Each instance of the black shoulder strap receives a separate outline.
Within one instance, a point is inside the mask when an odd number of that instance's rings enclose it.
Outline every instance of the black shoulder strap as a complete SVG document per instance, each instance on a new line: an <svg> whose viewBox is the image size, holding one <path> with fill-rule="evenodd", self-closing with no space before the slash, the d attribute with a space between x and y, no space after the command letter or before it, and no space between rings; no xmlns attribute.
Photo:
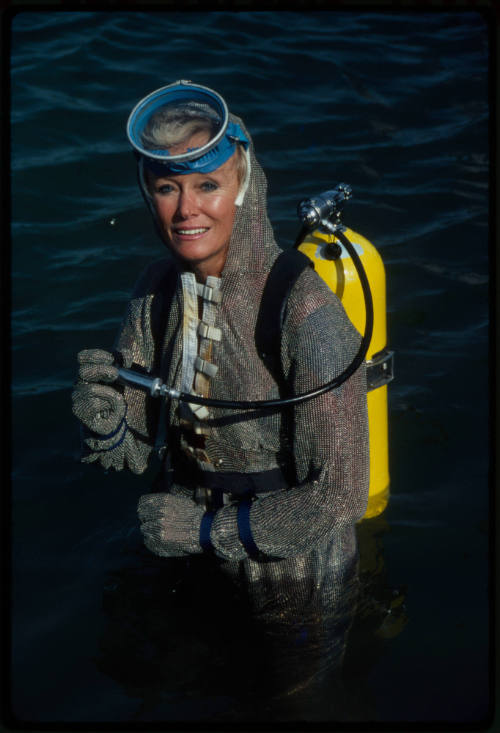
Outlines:
<svg viewBox="0 0 500 733"><path fill-rule="evenodd" d="M299 250L289 249L281 252L270 271L264 289L255 330L255 342L259 355L279 385L283 385L284 379L282 371L280 354L281 334L286 312L286 307L289 295L295 283L300 275L307 266L313 267L311 260Z"/></svg>
<svg viewBox="0 0 500 733"><path fill-rule="evenodd" d="M154 294L152 306L151 321L152 332L155 343L155 359L153 367L153 371L157 373L161 366L161 359L162 355L161 350L168 317L176 287L177 277L177 271L175 267L171 265L168 269L157 285Z"/></svg>
<svg viewBox="0 0 500 733"><path fill-rule="evenodd" d="M160 280L154 293L151 317L152 332L155 343L155 356L153 368L153 374L159 376L161 372L163 355L162 351L163 341L167 325L169 311L171 307L177 283L177 269L172 265ZM149 400L147 404L151 410L151 404L155 402L156 415L154 419L156 423L155 450L162 464L166 459L166 453L165 449L167 433L166 414L167 400L161 399L157 401ZM157 482L163 480L163 471L161 471L156 480L154 486L159 486Z"/></svg>

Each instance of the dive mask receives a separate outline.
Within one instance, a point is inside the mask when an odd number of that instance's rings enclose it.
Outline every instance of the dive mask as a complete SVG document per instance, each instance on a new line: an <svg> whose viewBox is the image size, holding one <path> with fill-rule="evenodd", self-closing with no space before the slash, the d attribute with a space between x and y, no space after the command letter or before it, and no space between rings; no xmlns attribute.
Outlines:
<svg viewBox="0 0 500 733"><path fill-rule="evenodd" d="M143 160L144 164L158 175L167 172L172 174L209 173L223 165L235 152L237 142L242 143L246 151L249 141L238 124L230 120L227 106L223 98L216 92L206 87L181 80L153 92L139 101L130 114L127 124L127 136L134 149ZM155 148L145 144L145 134L148 124L156 113L164 113L175 117L177 113L185 120L205 119L211 132L208 140L198 147L190 148L174 154L167 149L159 147Z"/></svg>

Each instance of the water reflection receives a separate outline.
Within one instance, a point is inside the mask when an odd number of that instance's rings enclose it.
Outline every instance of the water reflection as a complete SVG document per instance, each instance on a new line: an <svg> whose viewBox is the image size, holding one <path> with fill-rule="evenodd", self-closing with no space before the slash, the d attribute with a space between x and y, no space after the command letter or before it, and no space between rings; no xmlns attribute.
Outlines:
<svg viewBox="0 0 500 733"><path fill-rule="evenodd" d="M343 666L343 677L356 721L379 720L380 716L377 710L377 703L371 684L371 674L386 651L388 642L398 636L405 627L408 621L406 603L406 588L402 587L396 588L390 584L385 561L383 538L391 530L384 514L362 522L357 526L357 533L359 553L359 591L355 616L350 630L349 643Z"/></svg>
<svg viewBox="0 0 500 733"><path fill-rule="evenodd" d="M100 670L122 686L128 696L137 699L136 720L250 720L262 721L295 720L357 720L369 718L372 707L369 692L360 688L386 639L400 631L394 620L404 618L402 596L387 587L381 544L385 520L367 520L358 527L360 562L356 558L353 528L320 546L305 560L288 559L275 563L224 564L203 556L172 560L156 558L137 543L127 565L109 574L103 594L105 621L97 664Z"/></svg>

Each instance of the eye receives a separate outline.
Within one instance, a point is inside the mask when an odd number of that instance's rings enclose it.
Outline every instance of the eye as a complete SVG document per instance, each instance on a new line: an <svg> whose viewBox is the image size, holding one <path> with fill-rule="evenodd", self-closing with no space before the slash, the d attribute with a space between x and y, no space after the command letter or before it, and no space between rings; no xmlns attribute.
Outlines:
<svg viewBox="0 0 500 733"><path fill-rule="evenodd" d="M219 186L215 182L211 181L204 181L200 186L203 191L208 192L212 191L217 190Z"/></svg>
<svg viewBox="0 0 500 733"><path fill-rule="evenodd" d="M174 188L171 184L161 184L155 188L155 193L159 194L160 195L166 195L172 192L173 192Z"/></svg>

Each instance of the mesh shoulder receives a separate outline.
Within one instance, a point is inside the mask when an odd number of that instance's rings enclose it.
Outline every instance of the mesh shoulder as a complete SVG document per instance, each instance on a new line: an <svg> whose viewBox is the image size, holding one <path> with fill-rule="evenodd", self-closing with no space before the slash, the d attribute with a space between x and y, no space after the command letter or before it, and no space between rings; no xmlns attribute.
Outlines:
<svg viewBox="0 0 500 733"><path fill-rule="evenodd" d="M337 295L333 292L320 276L311 268L306 268L299 276L290 293L286 310L286 319L290 328L299 325L312 313L322 307L328 305L335 309L341 314L344 310L341 302Z"/></svg>
<svg viewBox="0 0 500 733"><path fill-rule="evenodd" d="M309 365L309 377L315 374L319 380L328 380L347 367L354 357L360 345L361 337L349 319L339 298L312 269L306 269L298 279L290 294L287 305L282 337L281 352L282 361L285 374L298 362L303 370L305 363Z"/></svg>

